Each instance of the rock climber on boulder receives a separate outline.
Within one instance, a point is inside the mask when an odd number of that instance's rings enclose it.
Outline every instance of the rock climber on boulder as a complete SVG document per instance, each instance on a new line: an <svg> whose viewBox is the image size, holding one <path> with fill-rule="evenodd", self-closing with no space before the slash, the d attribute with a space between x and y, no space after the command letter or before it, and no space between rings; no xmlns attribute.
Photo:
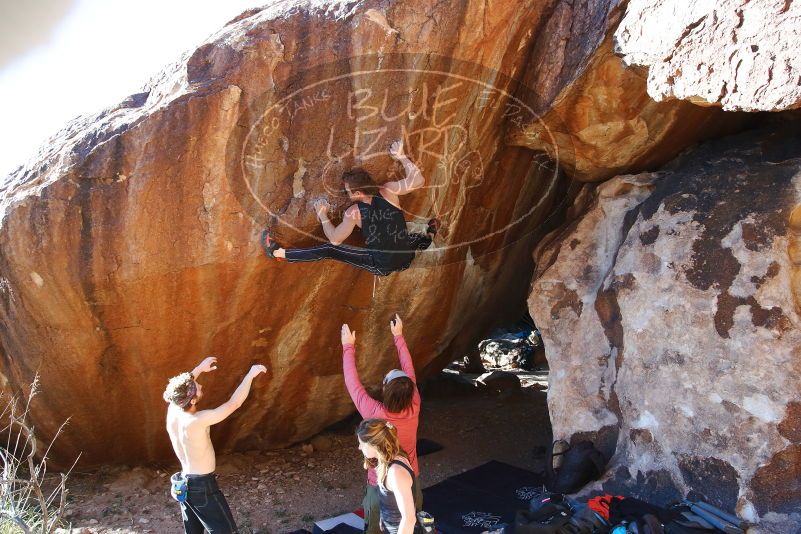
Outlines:
<svg viewBox="0 0 801 534"><path fill-rule="evenodd" d="M345 210L342 222L336 226L331 222L326 201L318 200L315 204L315 210L329 242L315 247L287 249L281 248L267 228L262 232L261 243L268 257L291 262L307 262L330 259L346 263L380 276L384 276L407 269L413 261L416 251L428 248L440 225L438 219L431 219L428 223L426 234L408 233L399 197L424 186L425 180L419 168L404 154L402 141L398 140L392 143L389 150L391 157L403 165L405 172L405 178L378 186L368 172L360 168L355 168L342 175L345 190L353 204ZM341 245L358 225L365 240L366 248Z"/></svg>

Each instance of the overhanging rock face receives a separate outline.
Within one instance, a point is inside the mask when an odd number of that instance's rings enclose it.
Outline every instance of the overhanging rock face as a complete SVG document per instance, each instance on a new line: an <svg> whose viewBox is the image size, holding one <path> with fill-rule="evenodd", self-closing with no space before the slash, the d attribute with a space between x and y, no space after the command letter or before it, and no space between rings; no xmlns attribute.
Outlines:
<svg viewBox="0 0 801 534"><path fill-rule="evenodd" d="M509 130L537 120L526 99L528 93L513 77L525 67L535 30L553 9L553 2L498 2L490 12L479 4L415 3L284 3L243 14L117 107L73 122L43 148L38 158L9 177L2 185L0 245L2 372L6 392L21 394L38 371L42 388L31 412L41 439L49 439L64 419L71 418L69 429L57 442L54 456L67 461L82 450L84 463L149 461L172 457L163 427L165 405L160 396L168 378L211 353L220 357L220 371L205 378L207 406L223 401L254 360L269 366L244 409L214 431L218 449L281 446L308 437L353 411L341 377L338 331L344 321L359 333L360 367L366 382L373 383L395 363L387 321L397 311L406 318L407 336L421 374L435 369L475 341L479 327L518 312L506 295L524 295L532 268L529 252L537 237L558 221L572 194L569 183L547 156L502 142ZM434 249L422 255L411 270L380 280L341 264L287 265L265 260L257 243L260 230L269 223L284 243L296 246L318 244L321 234L310 205L315 198L328 197L336 211L346 206L338 179L342 171L358 163L383 182L399 172L385 153L390 141L401 136L427 179L427 188L403 199L413 226L436 214L446 225Z"/></svg>
<svg viewBox="0 0 801 534"><path fill-rule="evenodd" d="M521 309L533 268L530 252L540 237L560 222L581 186L569 176L588 181L658 165L729 119L720 109L694 107L684 102L650 103L643 78L611 54L611 36L622 13L619 2L533 0L487 4L471 2L285 2L241 15L117 107L74 121L47 143L35 160L13 174L0 186L0 335L4 390L21 394L38 371L43 388L31 412L41 439L48 439L68 416L72 421L53 453L67 461L83 450L85 463L150 461L172 457L163 427L165 405L160 396L168 377L189 368L210 353L220 357L220 370L205 379L207 406L223 401L254 360L269 366L244 409L214 431L217 448L279 447L308 437L353 411L341 378L338 327L345 321L359 333L360 369L366 382L373 383L395 363L386 321L397 311L405 317L409 344L421 373L434 371L469 347L486 328ZM346 206L338 176L352 165L363 165L382 183L400 172L385 153L390 142L400 136L427 179L427 187L403 199L412 227L438 215L446 225L434 248L420 256L412 269L376 282L372 276L340 264L286 265L265 260L256 241L268 223L283 243L299 247L319 243L321 232L310 205L316 198L327 197L337 212Z"/></svg>
<svg viewBox="0 0 801 534"><path fill-rule="evenodd" d="M633 2L558 2L537 33L528 68L521 74L526 86L534 88L532 106L539 118L521 130L511 130L506 138L509 143L557 154L560 164L574 179L589 182L601 181L621 173L655 169L672 159L684 148L704 138L732 131L745 123L743 114L722 113L718 108L703 108L677 99L653 99L646 90L647 70L630 66L615 51L615 39L621 19L629 20L640 6Z"/></svg>
<svg viewBox="0 0 801 534"><path fill-rule="evenodd" d="M798 256L801 155L798 135L793 130L776 127L726 138L694 148L660 172L616 177L598 187L579 221L549 237L537 252L540 269L529 298L530 310L542 333L551 369L549 405L556 438L592 436L613 457L604 490L620 491L664 501L695 493L750 520L770 513L793 514L801 508L801 441L797 395L801 382Z"/></svg>

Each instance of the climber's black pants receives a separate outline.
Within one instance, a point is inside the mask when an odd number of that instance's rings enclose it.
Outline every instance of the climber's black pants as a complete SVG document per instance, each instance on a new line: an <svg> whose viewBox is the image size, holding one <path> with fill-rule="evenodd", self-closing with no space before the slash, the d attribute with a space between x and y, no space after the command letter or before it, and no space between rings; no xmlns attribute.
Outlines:
<svg viewBox="0 0 801 534"><path fill-rule="evenodd" d="M395 253L384 251L376 251L371 249L326 243L318 246L307 248L285 249L285 257L288 262L307 262L331 259L358 267L378 276L384 276L407 269L410 265L416 250L422 250L428 248L431 243L431 238L423 234L409 233L409 239L410 249L399 258L394 258Z"/></svg>

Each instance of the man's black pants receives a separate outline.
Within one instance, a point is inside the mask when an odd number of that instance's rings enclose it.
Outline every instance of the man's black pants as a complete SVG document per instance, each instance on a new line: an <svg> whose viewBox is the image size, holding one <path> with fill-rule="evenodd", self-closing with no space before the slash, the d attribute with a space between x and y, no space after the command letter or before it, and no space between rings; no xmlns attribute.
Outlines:
<svg viewBox="0 0 801 534"><path fill-rule="evenodd" d="M185 502L180 503L181 511L186 534L203 534L204 529L210 534L239 534L227 501L217 485L215 473L204 475L186 475L188 482L187 498Z"/></svg>
<svg viewBox="0 0 801 534"><path fill-rule="evenodd" d="M325 243L315 247L305 248L285 249L285 255L287 262L307 262L331 259L352 265L370 272L379 276L386 276L392 273L408 268L408 264L398 269L387 269L376 265L374 256L375 252L367 248L354 247L345 245L335 245L331 243ZM429 247L432 241L430 237L422 234L409 233L410 252L423 250Z"/></svg>

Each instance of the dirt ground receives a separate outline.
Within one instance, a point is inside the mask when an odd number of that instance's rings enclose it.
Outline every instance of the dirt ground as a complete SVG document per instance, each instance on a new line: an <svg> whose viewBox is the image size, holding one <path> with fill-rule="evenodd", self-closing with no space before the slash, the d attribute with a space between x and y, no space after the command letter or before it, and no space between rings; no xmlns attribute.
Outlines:
<svg viewBox="0 0 801 534"><path fill-rule="evenodd" d="M313 439L316 448L307 443L279 451L238 453L218 456L219 485L227 498L242 533L283 533L302 528L312 530L314 521L354 510L359 507L366 483L366 476L353 432L358 419L354 417ZM540 453L550 440L550 427L543 388L547 377L543 374L520 376L525 387L518 393L487 393L447 378L438 378L422 385L423 399L419 436L441 443L445 449L420 458L421 480L425 487L491 460L497 460L533 470L540 470L543 459ZM178 505L168 495L170 473L179 469L177 462L173 465L157 467L110 467L73 476L69 484L71 496L66 515L75 533L119 534L136 533L179 534L183 532Z"/></svg>

